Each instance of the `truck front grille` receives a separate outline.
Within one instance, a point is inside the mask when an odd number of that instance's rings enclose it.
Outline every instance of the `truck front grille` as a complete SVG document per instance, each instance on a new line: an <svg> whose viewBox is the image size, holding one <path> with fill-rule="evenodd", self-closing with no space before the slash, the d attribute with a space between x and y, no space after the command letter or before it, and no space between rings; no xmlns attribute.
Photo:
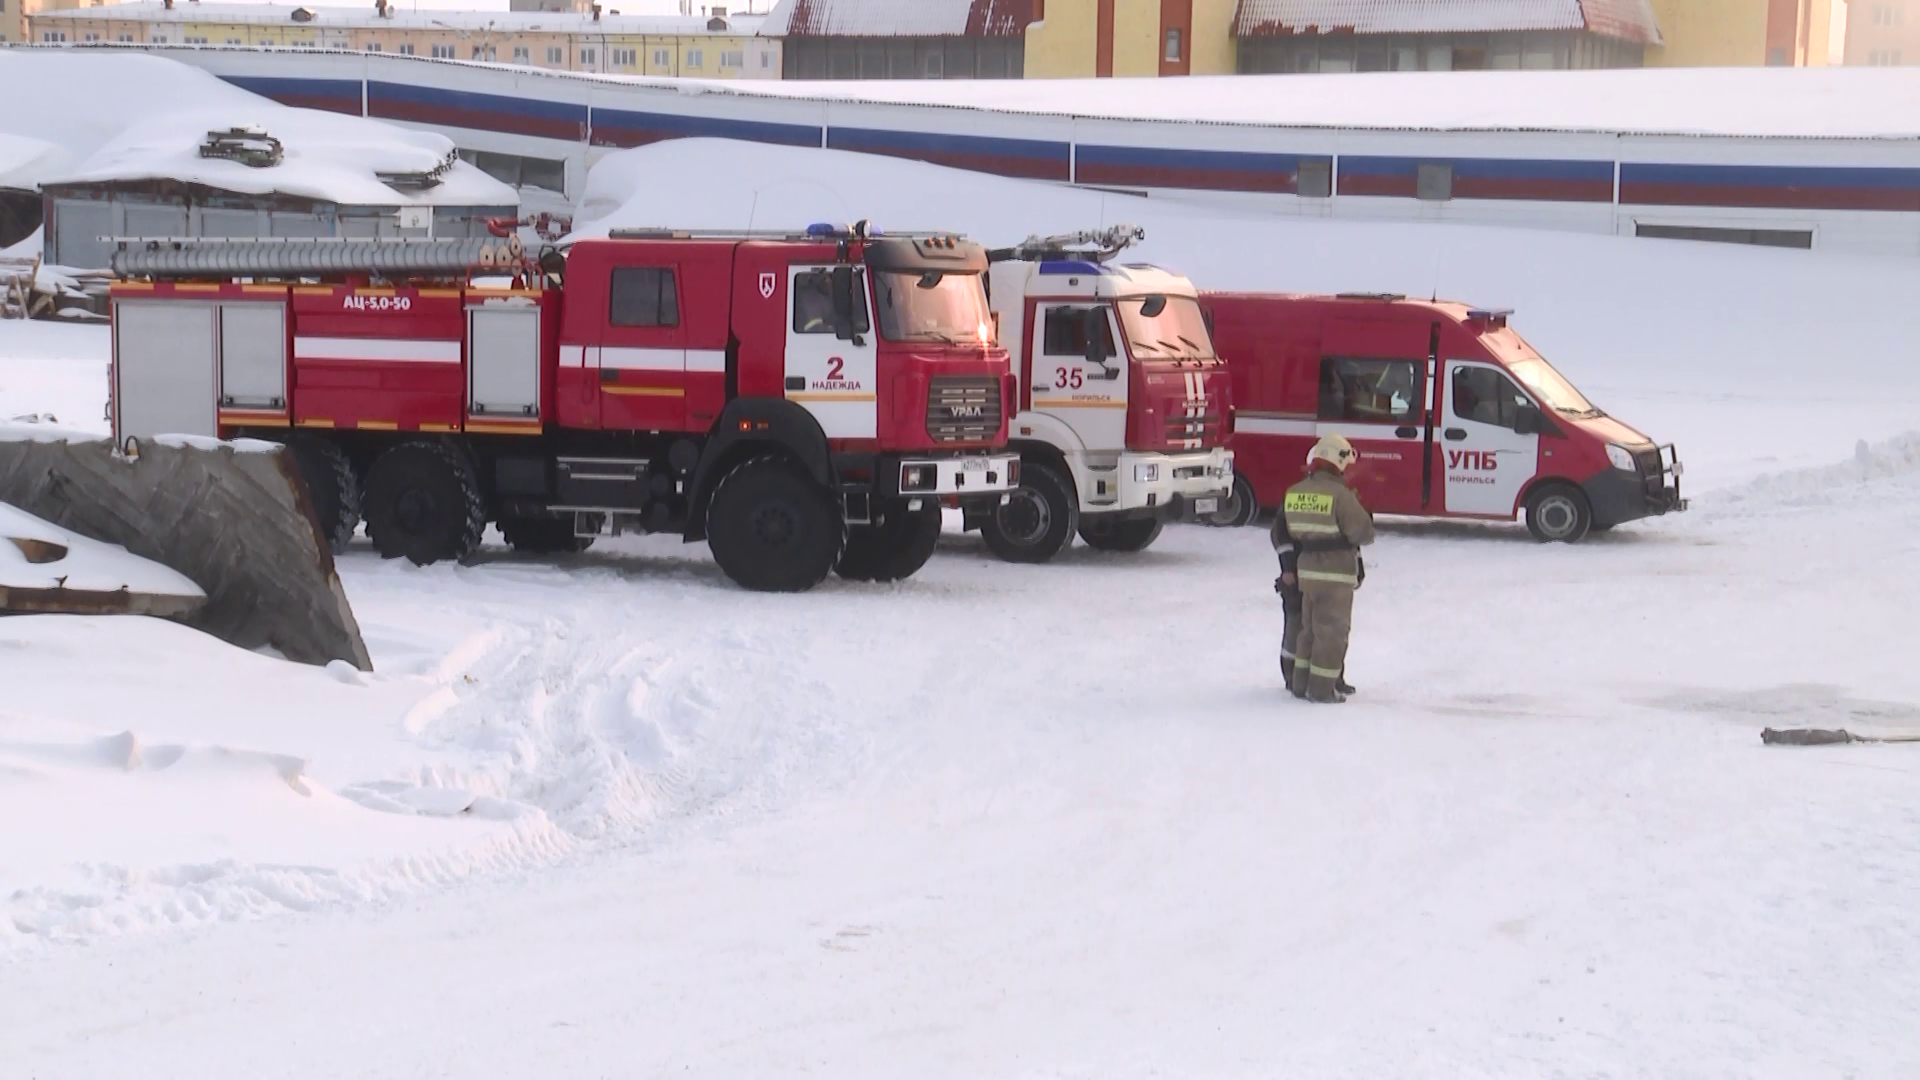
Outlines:
<svg viewBox="0 0 1920 1080"><path fill-rule="evenodd" d="M990 442L997 435L1001 425L1002 409L999 379L991 376L934 376L930 382L927 413L927 430L930 437L939 443Z"/></svg>
<svg viewBox="0 0 1920 1080"><path fill-rule="evenodd" d="M1193 442L1201 448L1210 448L1223 444L1223 416L1211 405L1206 405L1196 414L1190 416L1184 406L1178 407L1165 419L1165 437L1169 446L1178 448Z"/></svg>

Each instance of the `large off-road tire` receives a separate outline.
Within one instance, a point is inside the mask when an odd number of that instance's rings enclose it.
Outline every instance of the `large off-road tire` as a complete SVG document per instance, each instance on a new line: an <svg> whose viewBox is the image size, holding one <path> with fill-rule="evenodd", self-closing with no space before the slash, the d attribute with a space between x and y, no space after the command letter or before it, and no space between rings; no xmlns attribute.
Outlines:
<svg viewBox="0 0 1920 1080"><path fill-rule="evenodd" d="M831 494L789 458L769 455L750 459L731 470L717 485L708 511L707 528L709 546L718 564L731 580L752 591L801 592L820 584L838 563L847 540L845 522Z"/></svg>
<svg viewBox="0 0 1920 1080"><path fill-rule="evenodd" d="M1231 528L1251 525L1259 514L1260 508L1251 484L1242 476L1236 475L1229 495L1222 502L1218 510L1205 518L1206 523L1215 527Z"/></svg>
<svg viewBox="0 0 1920 1080"><path fill-rule="evenodd" d="M441 442L419 441L400 444L382 453L369 468L363 503L369 536L384 559L405 557L417 565L465 558L480 544L487 518L484 498L470 459L454 447Z"/></svg>
<svg viewBox="0 0 1920 1080"><path fill-rule="evenodd" d="M343 552L361 524L362 494L360 482L346 453L332 441L309 435L294 435L286 444L302 476L322 534L335 554Z"/></svg>
<svg viewBox="0 0 1920 1080"><path fill-rule="evenodd" d="M903 580L917 572L933 555L941 533L942 517L939 505L929 498L916 510L908 510L905 501L885 507L873 525L849 525L846 544L836 568L838 575L849 580L888 582Z"/></svg>
<svg viewBox="0 0 1920 1080"><path fill-rule="evenodd" d="M1160 536L1163 526L1161 521L1151 518L1140 518L1116 521L1103 516L1083 517L1078 531L1082 540L1096 550L1129 553L1145 550Z"/></svg>
<svg viewBox="0 0 1920 1080"><path fill-rule="evenodd" d="M1051 464L1022 462L1020 485L1011 492L1006 502L994 508L981 529L986 544L998 557L1008 562L1036 564L1047 562L1069 543L1079 526L1078 500L1071 480Z"/></svg>
<svg viewBox="0 0 1920 1080"><path fill-rule="evenodd" d="M1527 525L1534 537L1542 542L1575 543L1585 538L1592 526L1591 508L1586 496L1577 488L1569 484L1551 483L1541 486L1529 495L1526 505Z"/></svg>
<svg viewBox="0 0 1920 1080"><path fill-rule="evenodd" d="M502 517L498 523L503 537L514 551L528 555L573 554L583 552L592 545L594 537L579 537L574 534L574 521L572 513L558 516L526 516Z"/></svg>

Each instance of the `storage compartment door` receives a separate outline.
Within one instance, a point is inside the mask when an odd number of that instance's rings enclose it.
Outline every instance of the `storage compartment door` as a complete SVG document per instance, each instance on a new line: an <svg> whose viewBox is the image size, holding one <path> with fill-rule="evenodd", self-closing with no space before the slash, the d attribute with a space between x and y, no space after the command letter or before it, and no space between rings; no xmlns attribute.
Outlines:
<svg viewBox="0 0 1920 1080"><path fill-rule="evenodd" d="M536 420L540 418L540 311L535 308L480 308L469 308L469 416L507 420Z"/></svg>
<svg viewBox="0 0 1920 1080"><path fill-rule="evenodd" d="M121 300L114 303L115 441L131 436L146 438L163 434L217 436L217 307L214 303L144 300Z"/></svg>
<svg viewBox="0 0 1920 1080"><path fill-rule="evenodd" d="M286 407L286 354L285 307L277 303L222 304L220 311L221 350L219 403L222 408L282 412Z"/></svg>

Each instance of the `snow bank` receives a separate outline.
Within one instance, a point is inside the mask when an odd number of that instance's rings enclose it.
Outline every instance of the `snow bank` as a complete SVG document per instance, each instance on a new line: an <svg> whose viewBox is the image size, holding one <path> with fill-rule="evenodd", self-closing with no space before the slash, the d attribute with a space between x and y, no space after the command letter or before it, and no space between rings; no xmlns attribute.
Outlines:
<svg viewBox="0 0 1920 1080"><path fill-rule="evenodd" d="M279 193L345 204L381 206L426 205L518 206L516 192L466 162L456 162L439 185L419 192L400 192L377 179L375 172L427 172L445 160L455 146L443 135L399 128L379 121L284 106L252 94L190 66L141 54L11 50L0 54L0 96L13 102L58 100L48 107L9 109L0 122L0 187L31 189L53 183L170 179L245 194ZM256 169L231 160L200 158L197 149L209 131L256 125L283 143L284 159L276 166Z"/></svg>
<svg viewBox="0 0 1920 1080"><path fill-rule="evenodd" d="M58 527L9 504L0 501L0 541L23 540L53 547L39 558L30 557L28 551L15 543L0 543L0 586L22 589L60 589L91 592L115 592L123 590L141 594L205 599L205 594L194 582L166 566L131 554L121 546L100 542Z"/></svg>

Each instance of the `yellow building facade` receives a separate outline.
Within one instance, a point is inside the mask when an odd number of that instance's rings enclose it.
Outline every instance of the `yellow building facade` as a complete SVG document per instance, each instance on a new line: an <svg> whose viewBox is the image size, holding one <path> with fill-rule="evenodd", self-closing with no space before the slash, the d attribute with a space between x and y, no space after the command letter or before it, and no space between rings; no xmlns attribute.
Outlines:
<svg viewBox="0 0 1920 1080"><path fill-rule="evenodd" d="M1647 67L1826 66L1829 62L1835 13L1833 0L1650 0L1664 43L1647 51Z"/></svg>
<svg viewBox="0 0 1920 1080"><path fill-rule="evenodd" d="M616 16L562 12L411 12L240 4L204 4L183 0L175 3L129 3L114 7L48 11L28 16L28 39L43 44L104 43L333 49L500 63L552 70L671 77L774 79L781 75L780 41L757 36L759 18L717 15L700 18Z"/></svg>
<svg viewBox="0 0 1920 1080"><path fill-rule="evenodd" d="M1231 30L1237 0L1044 0L1036 6L1036 20L1026 28L1025 75L1030 78L1129 77L1232 74L1235 70L1235 46Z"/></svg>

